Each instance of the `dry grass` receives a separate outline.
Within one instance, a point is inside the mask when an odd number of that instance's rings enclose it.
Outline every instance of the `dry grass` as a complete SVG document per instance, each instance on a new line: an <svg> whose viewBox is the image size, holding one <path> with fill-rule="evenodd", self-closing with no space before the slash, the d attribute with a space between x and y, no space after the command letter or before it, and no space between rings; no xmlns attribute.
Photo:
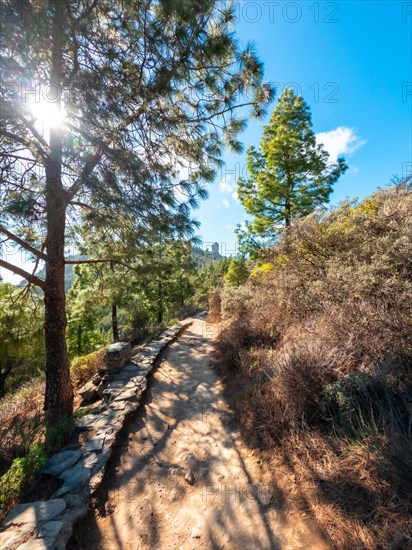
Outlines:
<svg viewBox="0 0 412 550"><path fill-rule="evenodd" d="M32 444L43 439L45 433L43 408L45 384L44 379L36 379L20 388L17 392L8 395L0 401L0 475L7 469L15 458L24 456ZM104 349L75 359L72 363L71 371L73 383L77 388L93 377L103 365ZM75 395L75 405L80 403L81 399L77 399Z"/></svg>
<svg viewBox="0 0 412 550"><path fill-rule="evenodd" d="M267 254L274 269L262 277L251 277L246 285L238 288L225 288L221 296L223 317L221 343L236 385L242 388L237 405L242 411L241 419L245 432L282 454L302 482L301 491L319 521L339 548L405 548L411 543L412 479L411 445L412 419L412 191L405 188L381 191L358 205L346 203L326 217L313 215L296 224L288 237Z"/></svg>
<svg viewBox="0 0 412 550"><path fill-rule="evenodd" d="M44 436L44 431L43 397L45 384L43 380L36 380L33 382L25 385L18 391L5 397L0 403L0 474L4 472L12 462L14 458L24 456L30 446Z"/></svg>
<svg viewBox="0 0 412 550"><path fill-rule="evenodd" d="M293 434L283 449L283 456L289 460L299 482L299 489L311 508L313 515L329 535L338 548L346 549L361 548L385 549L406 548L412 544L412 518L410 513L411 499L407 477L411 475L411 443L381 436L371 436L360 443L349 445L346 442L320 434Z"/></svg>
<svg viewBox="0 0 412 550"><path fill-rule="evenodd" d="M209 322L214 323L221 321L221 301L220 292L216 291L210 295L209 299L208 318Z"/></svg>

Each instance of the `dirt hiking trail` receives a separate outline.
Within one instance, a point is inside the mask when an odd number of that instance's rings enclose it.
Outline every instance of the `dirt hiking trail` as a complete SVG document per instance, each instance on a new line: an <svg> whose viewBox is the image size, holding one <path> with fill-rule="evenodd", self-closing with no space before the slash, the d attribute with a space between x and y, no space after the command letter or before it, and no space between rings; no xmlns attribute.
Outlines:
<svg viewBox="0 0 412 550"><path fill-rule="evenodd" d="M193 318L193 324L165 351L150 378L145 398L138 412L128 423L97 499L96 508L76 526L69 547L74 550L207 549L253 550L258 549L323 550L331 547L309 520L289 510L273 480L273 472L265 470L254 451L246 446L224 399L223 386L213 368L214 327L201 318Z"/></svg>

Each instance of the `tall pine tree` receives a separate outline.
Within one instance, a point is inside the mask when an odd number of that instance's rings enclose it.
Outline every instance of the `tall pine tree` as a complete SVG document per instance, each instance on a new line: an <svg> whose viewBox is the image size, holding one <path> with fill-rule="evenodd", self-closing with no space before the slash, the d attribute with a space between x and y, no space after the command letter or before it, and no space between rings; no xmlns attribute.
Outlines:
<svg viewBox="0 0 412 550"><path fill-rule="evenodd" d="M248 244L253 248L259 245L259 237L272 238L278 233L280 227L290 227L294 218L307 215L320 205L328 202L334 184L345 171L347 167L343 159L339 158L336 163L328 163L329 156L322 145L316 143L316 138L312 128L310 109L301 96L295 95L292 90L286 89L282 94L268 124L264 128L260 148L250 147L247 152L248 177L238 179L238 197L252 219L246 226L246 231L239 230L243 244Z"/></svg>
<svg viewBox="0 0 412 550"><path fill-rule="evenodd" d="M73 395L65 337L66 317L64 283L65 251L69 235L74 232L86 211L101 225L107 219L108 228L125 211L142 221L155 219L167 226L178 212L186 213L197 197L204 196L202 182L212 179L225 144L239 151L238 133L245 127L245 107L250 106L255 116L261 116L273 94L271 88L263 82L263 66L250 46L240 49L232 32L233 10L220 2L207 0L1 0L2 29L0 43L1 96L0 137L1 187L0 230L8 241L31 254L37 265L31 272L2 259L0 265L43 289L45 308L46 381L45 408L52 424L72 411ZM187 180L178 181L181 165L190 163L193 167ZM40 261L46 263L45 281L35 274Z"/></svg>

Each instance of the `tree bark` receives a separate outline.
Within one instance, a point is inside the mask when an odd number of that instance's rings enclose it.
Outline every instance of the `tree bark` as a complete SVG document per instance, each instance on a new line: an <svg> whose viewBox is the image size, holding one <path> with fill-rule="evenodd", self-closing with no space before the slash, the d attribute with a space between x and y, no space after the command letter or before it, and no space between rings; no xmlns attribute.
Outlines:
<svg viewBox="0 0 412 550"><path fill-rule="evenodd" d="M118 343L120 339L119 334L118 327L117 310L117 306L113 302L112 307L112 325L113 341Z"/></svg>
<svg viewBox="0 0 412 550"><path fill-rule="evenodd" d="M70 377L70 367L67 351L65 330L67 325L64 281L65 277L65 261L64 257L67 198L62 182L62 129L57 126L52 126L50 132L50 156L46 166L46 194L47 228L46 244L47 250L46 273L44 292L45 316L46 381L45 402L44 406L47 413L48 425L53 428L64 417L73 413L73 390ZM53 48L50 84L61 93L63 63L63 16L66 2L59 0L55 0L53 4L55 13L53 27ZM61 109L61 96L57 104Z"/></svg>
<svg viewBox="0 0 412 550"><path fill-rule="evenodd" d="M6 374L0 371L0 398L3 398L5 394L5 390Z"/></svg>
<svg viewBox="0 0 412 550"><path fill-rule="evenodd" d="M115 302L113 300L112 307L112 327L113 341L118 343L120 339L118 327L117 306ZM113 274L114 270L114 262L110 262L110 268Z"/></svg>
<svg viewBox="0 0 412 550"><path fill-rule="evenodd" d="M158 283L158 306L157 317L157 321L159 325L163 322L163 293L162 284L160 280Z"/></svg>
<svg viewBox="0 0 412 550"><path fill-rule="evenodd" d="M289 229L291 226L291 205L289 200L286 200L285 209L285 223L286 229Z"/></svg>
<svg viewBox="0 0 412 550"><path fill-rule="evenodd" d="M73 391L70 376L70 367L67 352L65 331L67 323L66 312L66 304L64 283L65 275L64 248L65 240L65 207L62 193L56 187L54 177L50 177L51 167L46 173L48 219L47 224L47 244L48 260L46 264L46 283L44 291L45 317L46 379L45 410L48 411L50 417L55 417L57 420L72 412L73 406Z"/></svg>

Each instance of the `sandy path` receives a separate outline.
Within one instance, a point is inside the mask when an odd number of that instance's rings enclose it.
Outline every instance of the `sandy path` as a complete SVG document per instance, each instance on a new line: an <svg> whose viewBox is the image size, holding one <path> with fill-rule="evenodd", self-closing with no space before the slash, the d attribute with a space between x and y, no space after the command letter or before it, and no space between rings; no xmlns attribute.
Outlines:
<svg viewBox="0 0 412 550"><path fill-rule="evenodd" d="M165 352L159 366L155 369L144 404L136 419L129 426L129 432L119 452L119 458L108 473L104 491L106 514L93 513L76 528L71 548L114 550L161 549L305 549L320 550L329 547L308 523L286 515L271 478L272 473L264 471L251 450L244 446L224 401L222 385L211 367L213 339L212 328L200 319L194 319L193 325ZM191 470L194 478L192 485L185 478Z"/></svg>

